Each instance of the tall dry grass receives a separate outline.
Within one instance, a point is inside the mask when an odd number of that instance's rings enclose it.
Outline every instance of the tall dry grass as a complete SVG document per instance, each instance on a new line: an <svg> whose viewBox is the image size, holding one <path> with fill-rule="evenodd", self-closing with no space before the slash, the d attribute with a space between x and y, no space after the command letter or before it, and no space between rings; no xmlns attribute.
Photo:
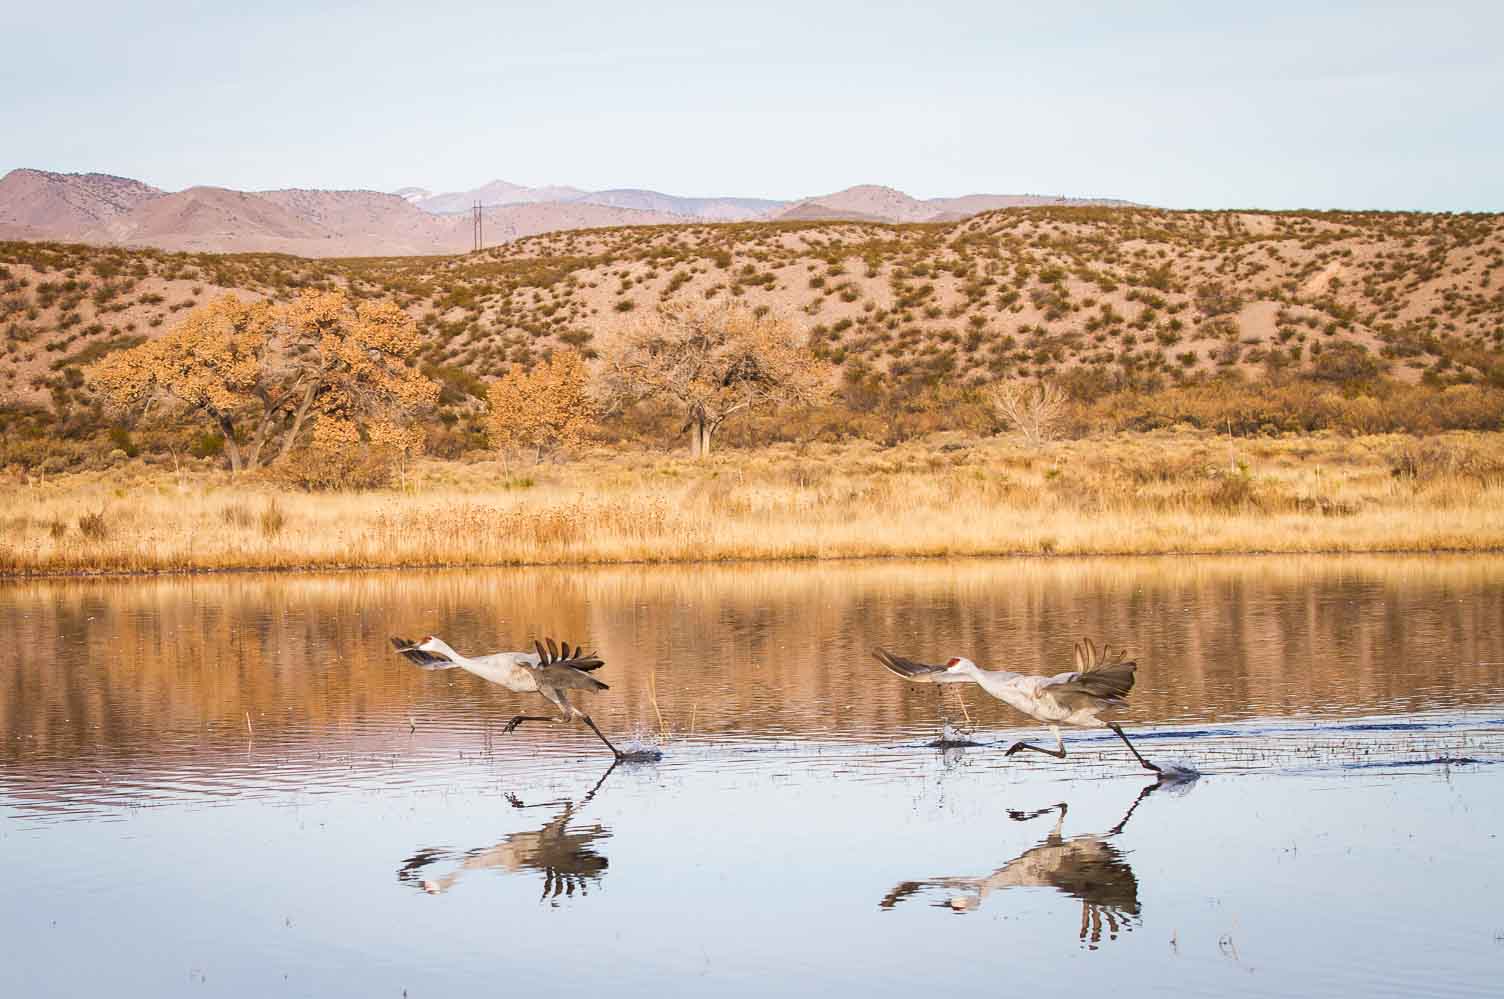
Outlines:
<svg viewBox="0 0 1504 999"><path fill-rule="evenodd" d="M522 479L499 463L422 463L403 490L311 495L259 480L134 468L0 487L0 574L692 561L912 556L1504 550L1504 434L1452 434L1423 440L1394 436L1231 440L1204 433L1169 432L1083 439L1031 448L1013 440L942 437L885 449L871 444L787 446L723 454L700 464L656 453L591 453L566 464L539 466Z"/></svg>

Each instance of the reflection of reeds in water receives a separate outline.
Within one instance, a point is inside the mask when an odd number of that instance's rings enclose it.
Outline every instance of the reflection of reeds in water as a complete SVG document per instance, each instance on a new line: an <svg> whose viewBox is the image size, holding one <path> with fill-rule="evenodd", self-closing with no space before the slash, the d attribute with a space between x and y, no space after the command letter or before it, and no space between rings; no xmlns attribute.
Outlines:
<svg viewBox="0 0 1504 999"><path fill-rule="evenodd" d="M229 486L216 476L180 481L139 473L74 477L38 487L0 488L0 572L167 571L202 569L542 564L815 558L909 555L1230 552L1246 551L1499 550L1504 543L1504 435L1455 435L1427 446L1445 451L1448 461L1408 461L1410 443L1391 438L1242 441L1234 447L1209 436L1184 434L1070 442L1030 450L1000 439L969 442L954 448L916 443L883 451L864 445L775 448L698 463L640 455L597 456L541 470L531 489L499 488L496 465L429 464L406 492L322 495L283 492L262 481Z"/></svg>
<svg viewBox="0 0 1504 999"><path fill-rule="evenodd" d="M410 714L422 719L424 739L447 726L500 724L517 709L517 699L461 673L425 674L390 653L389 634L437 632L463 651L526 647L535 636L551 635L597 648L608 661L600 676L612 686L588 708L609 734L697 732L708 739L764 735L890 739L935 730L957 707L933 691L891 681L867 656L879 644L923 654L969 654L984 664L1044 672L1068 668L1071 643L1081 635L1126 646L1142 666L1127 719L1139 725L1309 712L1396 712L1444 705L1495 704L1504 681L1504 563L1493 557L1307 557L1293 558L983 560L575 569L529 569L350 575L228 576L112 581L36 581L0 587L0 756L33 751L75 752L99 744L146 746L164 732L216 731L244 742L249 713L258 745L273 745L287 733L387 729L408 733ZM1026 724L1000 704L984 699L969 708L978 730ZM569 740L577 734L544 726L499 740Z"/></svg>

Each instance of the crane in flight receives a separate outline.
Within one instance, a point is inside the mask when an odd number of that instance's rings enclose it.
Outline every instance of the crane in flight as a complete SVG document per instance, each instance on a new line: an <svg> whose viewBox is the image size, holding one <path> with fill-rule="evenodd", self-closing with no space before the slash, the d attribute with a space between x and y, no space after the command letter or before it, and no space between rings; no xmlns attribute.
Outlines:
<svg viewBox="0 0 1504 999"><path fill-rule="evenodd" d="M968 658L952 657L943 665L930 665L900 657L880 648L873 654L884 667L908 681L926 683L975 683L986 692L1024 714L1049 726L1058 743L1055 750L1021 741L1007 749L1008 757L1027 749L1063 760L1066 756L1060 726L1110 729L1124 742L1144 769L1159 773L1161 768L1143 758L1117 723L1101 719L1100 714L1125 706L1135 679L1136 662L1125 660L1125 650L1110 654L1105 646L1100 653L1090 639L1075 644L1075 670L1052 676L1035 676L1003 670L983 670Z"/></svg>
<svg viewBox="0 0 1504 999"><path fill-rule="evenodd" d="M526 722L564 722L583 721L612 752L618 761L626 758L599 729L588 714L570 702L568 692L572 690L597 691L609 689L607 684L589 675L605 663L594 653L584 654L582 648L571 648L566 641L560 648L551 638L535 642L535 652L499 652L473 657L462 656L438 637L430 635L417 643L395 637L390 640L398 653L425 670L462 669L516 693L538 693L559 709L560 717L517 715L503 729L509 734Z"/></svg>

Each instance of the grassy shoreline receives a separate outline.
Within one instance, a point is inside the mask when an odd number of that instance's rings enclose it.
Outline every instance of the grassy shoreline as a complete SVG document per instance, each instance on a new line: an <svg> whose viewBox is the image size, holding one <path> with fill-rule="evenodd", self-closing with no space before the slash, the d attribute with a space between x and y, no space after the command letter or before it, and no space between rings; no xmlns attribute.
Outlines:
<svg viewBox="0 0 1504 999"><path fill-rule="evenodd" d="M1431 438L1314 436L1234 439L1187 431L1104 436L1029 448L1014 439L942 435L889 448L859 442L728 451L699 464L658 452L591 451L559 465L422 461L399 488L357 493L303 493L267 477L233 480L218 470L173 471L136 464L49 480L0 483L0 578L247 571L297 571L884 558L1210 554L1504 552L1504 434L1456 433Z"/></svg>

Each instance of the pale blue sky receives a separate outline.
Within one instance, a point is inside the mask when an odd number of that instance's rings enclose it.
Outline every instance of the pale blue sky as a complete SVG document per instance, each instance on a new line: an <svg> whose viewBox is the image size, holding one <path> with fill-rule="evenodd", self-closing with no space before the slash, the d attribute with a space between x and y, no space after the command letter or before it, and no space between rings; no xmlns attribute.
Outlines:
<svg viewBox="0 0 1504 999"><path fill-rule="evenodd" d="M887 183L919 196L1027 192L1114 196L1174 207L1504 209L1504 5L1494 2L1413 5L1326 3L1196 4L768 2L742 8L685 3L523 3L486 7L447 2L326 5L271 0L228 13L220 4L145 2L30 4L0 13L0 172L18 166L127 174L173 190L201 182L253 189L281 186L464 189L493 178L586 187L648 187L678 194L798 197L861 183Z"/></svg>

